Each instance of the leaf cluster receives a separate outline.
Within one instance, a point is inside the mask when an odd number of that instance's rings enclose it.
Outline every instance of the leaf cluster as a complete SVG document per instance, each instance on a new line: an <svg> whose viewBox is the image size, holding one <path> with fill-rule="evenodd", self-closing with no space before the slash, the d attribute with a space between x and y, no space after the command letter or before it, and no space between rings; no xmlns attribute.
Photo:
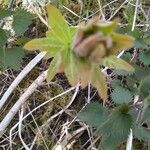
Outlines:
<svg viewBox="0 0 150 150"><path fill-rule="evenodd" d="M16 70L18 70L21 66L22 59L25 55L25 53L24 49L23 49L21 44L18 44L18 46L10 46L8 42L10 37L10 35L9 31L5 30L1 28L0 29L0 69L4 70L4 69L8 68L12 68ZM27 30L28 26L32 23L33 16L28 12L25 10L20 8L16 8L14 11L7 9L2 8L1 10L0 8L0 20L3 20L5 23L5 18L11 16L13 17L13 20L12 27L14 30L17 36L19 36L21 37L17 40L21 39L22 36L23 38L23 33Z"/></svg>
<svg viewBox="0 0 150 150"><path fill-rule="evenodd" d="M124 87L119 80L111 84L113 90L110 96L113 102L116 107L111 108L107 107L107 108L98 103L91 103L84 108L79 115L79 118L83 121L97 129L97 133L102 137L99 148L104 150L115 149L127 140L131 128L135 137L141 140L148 140L150 136L150 130L142 126L142 124L148 122L150 109L148 101L149 99L149 78L146 77L148 74L146 69L144 75L140 74L141 70L138 63L132 63L135 69L128 63L132 56L130 52L126 52L122 58L117 58L116 54L122 50L131 48L133 46L138 49L142 48L147 50L148 48L139 31L137 30L128 34L134 36L134 39L130 36L117 33L114 31L116 27L116 22L99 22L97 18L92 19L86 24L82 23L77 27L71 27L66 23L65 19L57 9L51 5L47 5L49 29L46 34L46 37L32 40L25 44L25 49L30 50L38 50L47 52L47 58L53 58L50 64L48 72L48 81L52 80L56 73L65 72L66 75L71 85L75 85L80 82L81 86L84 87L89 83L96 87L103 101L107 99L107 91L106 78L100 70L100 67L105 66L115 70L114 73L125 77L126 84ZM146 101L143 116L139 116L141 120L137 121L137 109L135 105L133 105L133 99L135 94L139 94L142 99ZM141 62L146 65L148 64L148 55L143 53L140 57Z"/></svg>
<svg viewBox="0 0 150 150"><path fill-rule="evenodd" d="M96 128L99 135L103 137L101 141L98 149L105 150L116 150L119 145L126 142L127 139L131 128L133 132L134 137L139 139L140 140L149 140L150 138L150 130L142 126L142 124L144 122L150 119L149 115L148 117L150 111L150 107L145 111L142 123L138 123L137 123L135 119L137 115L135 110L130 108L127 104L122 104L112 109L109 109L96 102L87 105L79 114L79 118L83 121L92 126Z"/></svg>
<svg viewBox="0 0 150 150"><path fill-rule="evenodd" d="M116 150L118 146L126 142L131 128L132 129L134 138L135 139L146 141L150 139L150 129L144 126L149 126L150 116L150 75L149 77L150 72L149 65L150 59L148 59L149 55L149 51L148 46L142 36L138 29L134 31L135 36L135 43L137 50L140 49L139 58L135 61L131 63L135 70L134 72L128 72L124 70L120 69L118 70L114 70L113 75L116 75L117 78L112 80L111 84L112 90L111 94L111 98L114 104L113 108L106 107L102 107L102 105L98 103L92 103L88 105L83 109L79 115L80 119L90 125L96 128L99 135L102 136L102 140L100 142L99 149L110 150ZM122 58L128 62L132 59L132 50L125 52ZM143 108L139 110L139 109L133 101L137 94L139 99L139 101L143 101ZM105 116L102 111L105 111L108 110ZM123 33L127 33L129 29L126 31L121 32ZM141 115L138 111L142 111ZM122 80L119 78L122 77Z"/></svg>
<svg viewBox="0 0 150 150"><path fill-rule="evenodd" d="M90 83L97 88L99 94L103 100L107 100L107 90L106 79L103 73L99 69L100 66L106 66L115 69L121 69L132 72L134 71L134 68L129 64L123 60L114 55L123 49L127 49L132 47L134 40L131 36L119 34L114 32L114 29L117 27L115 22L106 23L108 22L101 22L96 18L89 21L87 25L83 24L78 27L72 27L67 24L64 18L61 14L58 9L51 5L47 5L48 19L48 24L50 28L46 33L46 37L32 40L25 44L24 48L28 50L35 50L39 49L41 51L47 51L47 58L53 58L49 67L48 74L48 81L52 80L56 73L65 72L66 75L69 81L72 86L77 85L75 84L80 83L82 87L86 86Z"/></svg>

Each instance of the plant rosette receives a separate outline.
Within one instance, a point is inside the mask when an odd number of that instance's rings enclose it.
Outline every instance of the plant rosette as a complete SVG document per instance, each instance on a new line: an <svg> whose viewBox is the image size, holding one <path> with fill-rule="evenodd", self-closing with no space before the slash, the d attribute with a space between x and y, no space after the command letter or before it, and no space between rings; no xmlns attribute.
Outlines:
<svg viewBox="0 0 150 150"><path fill-rule="evenodd" d="M65 73L71 85L74 86L79 82L83 88L90 83L97 89L100 96L103 100L107 100L107 88L106 79L105 75L101 72L99 67L106 66L113 69L126 70L124 71L132 72L135 70L131 65L120 58L117 58L116 54L123 50L133 47L134 43L134 38L130 36L116 33L114 31L117 26L117 22L107 22L101 21L96 17L92 19L86 24L83 23L76 27L69 26L62 15L57 8L51 5L47 6L48 17L48 21L49 29L46 34L46 37L34 39L25 44L24 48L28 50L38 50L47 52L46 58L53 58L50 64L48 72L47 80L51 81L56 74L61 72Z"/></svg>

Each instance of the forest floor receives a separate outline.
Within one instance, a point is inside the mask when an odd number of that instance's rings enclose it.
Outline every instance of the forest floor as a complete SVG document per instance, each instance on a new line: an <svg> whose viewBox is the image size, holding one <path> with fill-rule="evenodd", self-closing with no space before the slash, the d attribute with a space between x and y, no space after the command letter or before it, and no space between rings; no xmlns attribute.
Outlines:
<svg viewBox="0 0 150 150"><path fill-rule="evenodd" d="M0 149L5 150L13 149L14 150L28 149L39 150L63 150L67 149L74 150L95 150L99 143L101 138L98 136L95 129L87 125L79 120L78 117L79 112L91 101L96 101L100 103L103 103L98 94L96 89L90 85L82 90L77 84L77 87L71 87L66 77L63 73L61 73L56 75L54 79L50 82L43 81L41 85L28 98L17 113L7 128L4 135L0 139ZM127 22L127 19L131 20L131 25L133 24L136 1L132 0L131 1L127 0L122 1L116 0L85 0L81 1L67 0L57 1L59 2L52 1L60 10L67 20L72 26L78 25L83 19L87 19L99 15L102 19L111 20L118 19L120 23L120 26L126 26ZM45 60L41 60L21 82L9 97L6 103L0 111L0 121L2 121L10 109L40 74L47 69L51 60ZM17 72L12 69L7 69L0 73L0 96L1 98L8 88L21 71L39 52L28 52L23 60L23 63L21 67ZM136 26L141 30L147 30L142 27L147 25L150 17L150 2L144 0L140 5L136 13ZM45 35L47 28L40 19L37 17L29 27L24 36L31 38L46 36ZM147 143L136 140L133 143L136 150L147 150ZM22 6L22 2L17 0L13 7ZM41 10L41 12L45 12L45 8L38 4L37 9ZM125 144L118 148L121 150L125 149ZM108 76L112 71L108 69L106 72ZM123 77L119 76L112 76L121 80ZM110 105L113 105L109 94ZM130 12L133 12L134 16L130 16ZM23 120L23 116L29 116ZM109 88L109 93L111 92L111 88ZM26 7L26 9L33 9ZM18 124L18 126L14 125Z"/></svg>

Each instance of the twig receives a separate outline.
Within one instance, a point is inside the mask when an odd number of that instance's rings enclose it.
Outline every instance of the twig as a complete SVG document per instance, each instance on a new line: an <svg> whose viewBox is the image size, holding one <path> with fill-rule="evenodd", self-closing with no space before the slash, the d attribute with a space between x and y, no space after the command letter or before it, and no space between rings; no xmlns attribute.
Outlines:
<svg viewBox="0 0 150 150"><path fill-rule="evenodd" d="M26 150L30 150L30 149L26 144L22 138L21 129L22 131L22 121L24 110L24 106L22 106L21 111L19 118L19 124L18 129L19 137L21 141L22 144Z"/></svg>
<svg viewBox="0 0 150 150"><path fill-rule="evenodd" d="M86 129L85 125L84 127L82 127L74 131L73 133L69 134L65 137L64 137L63 141L58 141L56 145L55 144L54 148L51 149L54 150L59 150L61 147L62 150L66 148L69 148L70 150L70 146L67 144L72 142L71 141L74 137L75 139L77 135L79 135L78 138L83 132L83 131L87 130Z"/></svg>
<svg viewBox="0 0 150 150"><path fill-rule="evenodd" d="M39 133L42 139L46 149L49 150L48 146L43 136L39 126L38 125L32 113L31 116L33 120L33 122L34 122ZM36 142L33 142L38 138L36 137L35 137L32 143L32 144ZM29 107L28 106L29 111L31 111ZM33 146L34 146L34 145L33 144ZM31 149L30 148L30 150L31 150Z"/></svg>
<svg viewBox="0 0 150 150"><path fill-rule="evenodd" d="M100 15L101 19L105 21L105 19L106 21L105 16L102 9L101 1L99 0L97 0L98 2Z"/></svg>
<svg viewBox="0 0 150 150"><path fill-rule="evenodd" d="M61 110L49 118L40 128L41 130L45 128L44 127L48 124L50 123L48 122L50 122L57 117L66 111L71 105L74 101L76 97L79 90L79 88L80 84L77 84L75 91L70 101L67 105L68 106L63 107L65 108ZM37 138L37 136L34 137ZM34 138L34 140L35 140L35 139Z"/></svg>
<svg viewBox="0 0 150 150"><path fill-rule="evenodd" d="M10 110L0 124L0 137L2 136L5 131L5 130L10 123L13 118L20 108L25 102L29 97L37 88L38 87L41 85L46 78L47 74L47 71L43 72L28 88L20 97L19 99Z"/></svg>
<svg viewBox="0 0 150 150"><path fill-rule="evenodd" d="M42 17L36 8L32 5L31 5L33 10L37 15L43 24L44 24L50 29L51 28L48 24L46 20Z"/></svg>
<svg viewBox="0 0 150 150"><path fill-rule="evenodd" d="M50 102L56 99L57 98L58 98L64 95L65 94L66 94L71 91L75 89L75 87L73 87L64 92L54 97L43 103L37 107L35 108L22 118L22 121L25 119L34 112L38 109ZM16 123L10 130L10 137L11 139L12 132L19 124L20 123ZM53 117L54 117L54 116L53 115ZM0 126L1 126L1 125L0 124Z"/></svg>
<svg viewBox="0 0 150 150"><path fill-rule="evenodd" d="M29 62L29 63L20 73L15 79L4 94L0 101L0 108L1 110L3 106L6 102L8 98L14 90L22 80L35 66L41 59L45 56L46 52L42 52L40 53L33 59Z"/></svg>
<svg viewBox="0 0 150 150"><path fill-rule="evenodd" d="M63 109L57 113L47 120L47 121L44 125L46 124L55 118L59 115L66 111L67 108L68 110L68 108L73 102L76 97L77 93L78 93L80 84L77 84L74 95L73 96L71 100L67 106Z"/></svg>
<svg viewBox="0 0 150 150"><path fill-rule="evenodd" d="M132 129L130 129L130 133L127 140L126 150L131 150L132 148L132 144L133 138Z"/></svg>
<svg viewBox="0 0 150 150"><path fill-rule="evenodd" d="M136 0L136 3L134 15L132 26L131 32L132 30L133 32L135 27L136 21L137 11L139 0Z"/></svg>
<svg viewBox="0 0 150 150"><path fill-rule="evenodd" d="M127 0L126 0L119 6L121 7L117 7L119 8L113 13L113 16L112 14L108 20L111 20L119 11L125 4L125 3L129 1Z"/></svg>
<svg viewBox="0 0 150 150"><path fill-rule="evenodd" d="M83 18L77 14L67 7L63 5L63 9L64 8L75 16L79 18L80 19L82 19L86 21L88 20L85 18Z"/></svg>
<svg viewBox="0 0 150 150"><path fill-rule="evenodd" d="M54 115L49 118L46 122L47 123L45 123L39 128L42 128L48 123L61 114L65 111L67 110L65 109L68 109L73 102L76 97L77 94L79 89L80 84L79 83L76 87L76 89L74 94L71 100L67 106L63 109ZM25 116L22 118L22 121L28 117L30 115L32 115L32 113L43 106L57 98L60 97L65 94L69 92L70 92L70 91L75 89L75 87L72 88L58 95L43 103L37 107L35 108L31 111ZM18 123L16 124L11 128L9 138L10 136L10 140L11 142L12 132L19 124L20 123ZM35 143L35 142L37 138L37 136L35 136L33 143ZM10 144L11 146L11 143Z"/></svg>

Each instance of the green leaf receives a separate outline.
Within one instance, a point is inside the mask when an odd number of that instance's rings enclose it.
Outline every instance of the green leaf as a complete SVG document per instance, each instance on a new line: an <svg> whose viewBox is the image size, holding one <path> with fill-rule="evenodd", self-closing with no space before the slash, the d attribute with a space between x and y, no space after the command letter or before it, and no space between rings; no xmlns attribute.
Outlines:
<svg viewBox="0 0 150 150"><path fill-rule="evenodd" d="M122 87L122 86L119 86L115 87L111 95L112 97L112 99L115 103L120 104L124 103L128 103L132 101L133 95L128 89Z"/></svg>
<svg viewBox="0 0 150 150"><path fill-rule="evenodd" d="M4 52L0 53L0 62L1 60L0 64L0 68L2 69L5 69L9 67L13 69L18 70L21 66L22 59L25 55L25 53L23 49L18 47L14 48L9 48L3 49L3 51Z"/></svg>
<svg viewBox="0 0 150 150"><path fill-rule="evenodd" d="M129 132L133 125L133 121L132 117L129 113L129 107L126 105L122 105L118 107L117 107L103 124L98 129L98 131L101 135L102 133L102 138L101 147L105 150L105 148L107 149L109 147L113 147L118 145L125 141L127 139Z"/></svg>
<svg viewBox="0 0 150 150"><path fill-rule="evenodd" d="M79 75L76 63L77 59L76 61L76 57L72 52L68 51L67 54L65 61L64 59L65 63L65 73L68 79L70 84L73 86L77 85L80 81L79 76Z"/></svg>
<svg viewBox="0 0 150 150"><path fill-rule="evenodd" d="M92 78L93 72L93 68L92 64L87 60L89 59L79 58L81 57L76 57L76 67L78 72L79 78L81 85L82 88L85 88L88 84L89 83L90 83Z"/></svg>
<svg viewBox="0 0 150 150"><path fill-rule="evenodd" d="M134 47L137 48L148 48L146 40L148 39L143 39L142 35L139 29L137 28L134 29L134 31L131 31L131 25L127 25L129 26L121 28L118 29L119 33L120 33L124 34L122 33L126 34L126 33L134 37L135 41L134 39Z"/></svg>
<svg viewBox="0 0 150 150"><path fill-rule="evenodd" d="M150 48L149 50L141 52L139 56L140 61L145 65L150 65Z"/></svg>
<svg viewBox="0 0 150 150"><path fill-rule="evenodd" d="M110 50L109 48L108 55L112 55L115 54L121 50L125 50L133 47L134 43L134 38L128 35L126 35L114 33L112 36L112 39L114 43L112 48Z"/></svg>
<svg viewBox="0 0 150 150"><path fill-rule="evenodd" d="M104 34L109 35L115 30L117 26L117 22L112 22L108 23L104 23L103 25L103 23L98 26L100 27L98 27L100 31L102 31Z"/></svg>
<svg viewBox="0 0 150 150"><path fill-rule="evenodd" d="M140 140L150 140L150 129L148 129L144 127L135 125L134 129L133 127L134 136Z"/></svg>
<svg viewBox="0 0 150 150"><path fill-rule="evenodd" d="M12 25L16 33L16 34L21 35L26 31L28 27L32 22L33 17L32 16L30 13L23 9L19 8L17 8L14 12L13 19L13 23Z"/></svg>
<svg viewBox="0 0 150 150"><path fill-rule="evenodd" d="M133 77L135 79L139 80L140 81L144 79L144 78L150 74L150 71L149 67L145 67L145 68L138 65L134 65L135 71Z"/></svg>
<svg viewBox="0 0 150 150"><path fill-rule="evenodd" d="M131 31L130 29L130 32L127 33L135 38L134 45L135 48L148 48L147 45L142 36L142 34L138 28L137 28L135 29L133 30L135 31Z"/></svg>
<svg viewBox="0 0 150 150"><path fill-rule="evenodd" d="M70 26L70 37L73 38L74 38L74 36L77 30L77 27L74 26Z"/></svg>
<svg viewBox="0 0 150 150"><path fill-rule="evenodd" d="M2 29L0 27L0 52L5 44L6 44L7 40L6 32Z"/></svg>
<svg viewBox="0 0 150 150"><path fill-rule="evenodd" d="M131 65L120 58L115 57L117 56L111 55L106 57L105 56L102 60L102 63L101 64L110 68L115 69L124 70L129 72L133 72L134 70L134 69Z"/></svg>
<svg viewBox="0 0 150 150"><path fill-rule="evenodd" d="M98 67L97 66L93 72L91 84L96 88L97 88L98 92L100 96L104 101L107 100L107 89L106 78L104 74L100 71Z"/></svg>
<svg viewBox="0 0 150 150"><path fill-rule="evenodd" d="M50 81L53 79L57 72L60 64L61 62L60 63L61 59L60 56L61 58L61 53L60 52L56 54L50 64L48 69L47 80Z"/></svg>
<svg viewBox="0 0 150 150"><path fill-rule="evenodd" d="M115 79L111 81L111 87L114 88L117 86L121 86L121 84L120 80L116 79Z"/></svg>
<svg viewBox="0 0 150 150"><path fill-rule="evenodd" d="M11 15L13 15L13 11L12 11L8 9L0 9L0 20Z"/></svg>
<svg viewBox="0 0 150 150"><path fill-rule="evenodd" d="M79 119L83 121L84 122L88 123L87 124L97 128L98 127L104 123L104 122L107 118L109 113L106 107L104 107L100 104L98 102L94 102L89 104L79 113Z"/></svg>
<svg viewBox="0 0 150 150"><path fill-rule="evenodd" d="M48 23L53 31L54 31L55 35L65 44L68 44L69 43L71 38L72 38L70 34L70 29L64 18L61 13L60 13L58 9L51 5L49 5L47 6L48 16Z"/></svg>
<svg viewBox="0 0 150 150"><path fill-rule="evenodd" d="M51 57L52 57L59 51L65 48L65 46L55 38L53 37L47 37L49 38L44 38L34 39L25 44L24 48L30 50L37 50L39 49L40 51L44 51L48 52Z"/></svg>
<svg viewBox="0 0 150 150"><path fill-rule="evenodd" d="M123 76L131 75L135 72L131 72L123 70L114 70L114 74L120 75Z"/></svg>
<svg viewBox="0 0 150 150"><path fill-rule="evenodd" d="M150 121L150 104L144 111L143 118L142 117L142 122Z"/></svg>
<svg viewBox="0 0 150 150"><path fill-rule="evenodd" d="M137 92L138 88L137 90L138 84L137 86L138 81L132 76L128 76L130 75L126 76L126 85L130 90L130 92L131 90L133 94L137 94L138 90Z"/></svg>
<svg viewBox="0 0 150 150"><path fill-rule="evenodd" d="M146 43L145 42L143 38L136 38L134 43L134 47L137 48L144 48L142 49L147 48L148 48Z"/></svg>
<svg viewBox="0 0 150 150"><path fill-rule="evenodd" d="M148 76L144 78L141 82L139 88L140 93L142 96L142 97L146 99L147 98L150 96L150 76Z"/></svg>
<svg viewBox="0 0 150 150"><path fill-rule="evenodd" d="M117 150L117 146L119 143L120 142L116 143L116 140L114 136L110 135L109 136L105 136L103 137L99 146L98 150L100 149L101 150Z"/></svg>

